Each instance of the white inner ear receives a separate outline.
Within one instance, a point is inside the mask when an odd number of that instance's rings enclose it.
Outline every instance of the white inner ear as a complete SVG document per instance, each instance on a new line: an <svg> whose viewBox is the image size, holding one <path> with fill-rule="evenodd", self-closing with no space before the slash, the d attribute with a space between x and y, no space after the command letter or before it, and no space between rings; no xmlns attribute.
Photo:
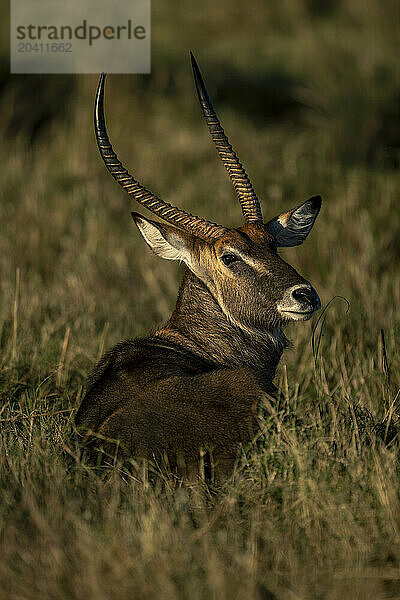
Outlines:
<svg viewBox="0 0 400 600"><path fill-rule="evenodd" d="M145 220L137 220L136 223L143 237L155 254L165 259L182 261L189 265L190 259L190 254L186 248L183 241L178 235L168 231L168 241L157 227Z"/></svg>

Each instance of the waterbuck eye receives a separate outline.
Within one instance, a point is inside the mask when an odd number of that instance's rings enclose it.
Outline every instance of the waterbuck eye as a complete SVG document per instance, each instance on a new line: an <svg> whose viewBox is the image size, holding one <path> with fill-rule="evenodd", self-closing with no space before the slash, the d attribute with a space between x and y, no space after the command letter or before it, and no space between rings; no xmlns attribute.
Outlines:
<svg viewBox="0 0 400 600"><path fill-rule="evenodd" d="M228 266L235 262L239 261L240 259L238 256L232 253L228 253L221 256L221 260L224 264L224 265Z"/></svg>

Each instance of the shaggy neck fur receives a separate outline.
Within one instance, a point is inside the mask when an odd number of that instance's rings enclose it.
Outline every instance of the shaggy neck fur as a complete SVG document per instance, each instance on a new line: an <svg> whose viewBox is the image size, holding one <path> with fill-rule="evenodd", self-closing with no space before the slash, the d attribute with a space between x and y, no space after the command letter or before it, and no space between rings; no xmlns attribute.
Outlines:
<svg viewBox="0 0 400 600"><path fill-rule="evenodd" d="M197 354L222 366L246 366L260 373L264 373L268 379L272 379L284 349L289 344L281 329L275 329L271 331L262 331L255 329L243 328L232 322L225 314L205 284L188 270L180 288L176 307L170 319L163 328L157 331L156 335L176 341Z"/></svg>

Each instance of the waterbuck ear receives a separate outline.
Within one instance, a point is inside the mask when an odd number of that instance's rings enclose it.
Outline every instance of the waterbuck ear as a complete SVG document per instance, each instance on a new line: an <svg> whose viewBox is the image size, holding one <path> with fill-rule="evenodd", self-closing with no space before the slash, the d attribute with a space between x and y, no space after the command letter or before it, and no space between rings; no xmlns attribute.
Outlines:
<svg viewBox="0 0 400 600"><path fill-rule="evenodd" d="M288 212L279 215L267 223L267 227L271 234L275 237L278 247L288 247L300 245L305 239L311 230L318 215L320 210L322 201L320 196L314 196L309 199L299 206Z"/></svg>
<svg viewBox="0 0 400 600"><path fill-rule="evenodd" d="M172 226L150 220L137 213L131 212L132 217L144 239L155 254L168 260L175 260L182 261L189 265L191 261L191 250L193 246L193 239L191 235Z"/></svg>

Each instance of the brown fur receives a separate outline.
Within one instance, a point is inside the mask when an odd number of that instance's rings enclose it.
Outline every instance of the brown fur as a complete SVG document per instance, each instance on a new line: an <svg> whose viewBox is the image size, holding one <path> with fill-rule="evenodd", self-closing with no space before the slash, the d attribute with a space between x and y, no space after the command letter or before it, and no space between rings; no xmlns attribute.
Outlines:
<svg viewBox="0 0 400 600"><path fill-rule="evenodd" d="M101 77L95 103L95 128L100 154L112 175L136 200L169 223L155 222L136 213L131 214L143 237L154 253L166 259L184 261L188 268L179 292L176 307L168 322L148 338L119 344L104 356L95 369L89 382L88 389L76 416L76 425L88 431L92 442L97 438L108 451L147 459L164 460L166 456L170 465L186 466L190 473L196 472L199 455L206 448L210 451L217 476L230 470L240 447L248 445L256 432L257 404L264 393L275 394L273 382L277 366L287 342L281 328L287 320L307 320L320 305L316 292L294 269L278 256L277 247L302 244L313 225L321 205L320 196L313 197L298 207L263 224L261 207L247 176L221 128L209 100L196 63L192 57L196 84L201 104L219 153L235 186L246 222L240 229L228 229L190 215L160 200L131 176L114 153L106 131L103 111L104 73Z"/></svg>
<svg viewBox="0 0 400 600"><path fill-rule="evenodd" d="M176 307L168 322L148 338L120 343L102 359L92 374L87 393L76 416L77 426L84 426L103 440L118 440L120 454L159 460L167 454L170 465L177 464L182 456L190 473L196 470L201 448L212 448L216 476L230 470L240 447L249 444L256 432L257 405L263 393L274 394L273 377L287 341L281 329L282 322L273 306L286 288L305 281L277 255L272 235L248 224L239 231L233 231L212 246L198 240L193 245L197 263L192 269L204 274L203 281L188 269L181 286ZM249 256L255 265L239 278L216 264L216 258L226 246L233 247ZM110 452L114 451L111 446L103 442Z"/></svg>

